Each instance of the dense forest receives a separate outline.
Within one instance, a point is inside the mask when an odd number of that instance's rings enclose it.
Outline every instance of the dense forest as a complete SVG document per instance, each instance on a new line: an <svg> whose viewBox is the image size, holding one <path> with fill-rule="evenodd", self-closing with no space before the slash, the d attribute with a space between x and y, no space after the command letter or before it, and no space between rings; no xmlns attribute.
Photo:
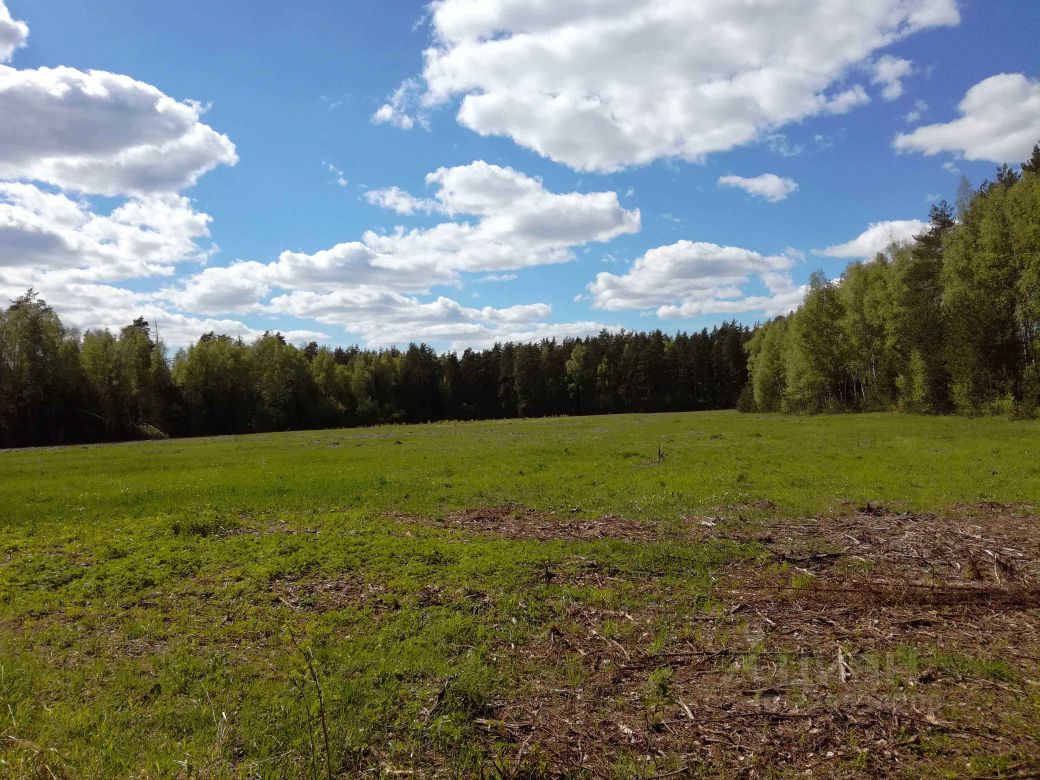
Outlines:
<svg viewBox="0 0 1040 780"><path fill-rule="evenodd" d="M929 228L906 245L895 245L869 262L851 264L835 282L814 274L805 302L797 311L759 326L748 345L751 391L741 399L741 409L762 411L901 410L936 413L1035 415L1040 407L1040 144L1019 172L1005 165L975 192L963 182L955 208L943 201L932 207Z"/></svg>
<svg viewBox="0 0 1040 780"><path fill-rule="evenodd" d="M604 332L594 337L527 344L501 343L488 350L439 355L426 345L378 351L307 346L299 349L274 332L248 343L222 335L208 334L170 359L146 321L139 319L116 333L96 329L80 335L64 327L57 313L31 290L0 314L0 447L174 436L208 435L450 419L482 419L592 413L733 408L747 381L745 346L751 331L733 322L693 334Z"/></svg>

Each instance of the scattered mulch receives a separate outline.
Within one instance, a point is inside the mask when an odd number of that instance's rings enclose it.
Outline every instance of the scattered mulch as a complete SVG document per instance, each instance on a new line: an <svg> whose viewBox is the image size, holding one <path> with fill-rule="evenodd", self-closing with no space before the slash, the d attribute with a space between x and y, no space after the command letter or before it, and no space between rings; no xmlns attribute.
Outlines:
<svg viewBox="0 0 1040 780"><path fill-rule="evenodd" d="M548 565L536 572L532 579L532 584L541 584L577 588L590 588L600 590L622 586L628 583L629 579L612 567L605 567L595 560L583 556L573 555L566 561L567 565L554 567Z"/></svg>
<svg viewBox="0 0 1040 780"><path fill-rule="evenodd" d="M940 584L956 581L1005 583L1040 579L1040 524L1028 506L1012 511L1008 508L993 509L988 507L959 508L947 515L883 512L872 504L850 516L813 518L805 521L772 524L769 528L771 538L768 549L779 558L800 553L819 554L874 566L882 574L922 578Z"/></svg>
<svg viewBox="0 0 1040 780"><path fill-rule="evenodd" d="M394 519L468 531L512 540L586 540L615 539L633 542L650 542L662 537L656 524L612 516L589 518L540 512L523 507L507 505L464 510L450 513L440 518L430 519L394 514Z"/></svg>
<svg viewBox="0 0 1040 780"><path fill-rule="evenodd" d="M491 608L493 603L490 594L476 589L465 587L452 587L428 584L421 587L415 597L415 602L419 607L441 606L460 601L466 602L469 610L475 613L484 612Z"/></svg>
<svg viewBox="0 0 1040 780"><path fill-rule="evenodd" d="M377 612L384 610L387 606L383 598L386 593L385 585L367 582L359 578L344 578L330 581L304 582L277 582L272 585L272 602L279 602L295 611L305 611L321 613L344 608L369 608Z"/></svg>
<svg viewBox="0 0 1040 780"><path fill-rule="evenodd" d="M516 695L497 701L480 722L489 747L515 776L612 777L625 765L633 777L701 776L764 777L796 775L847 777L972 775L967 762L971 757L1001 758L1009 769L1004 775L986 766L984 776L1032 777L1040 774L1040 520L1030 507L986 506L959 507L945 515L900 513L870 504L848 515L756 524L708 520L701 536L757 542L763 552L755 561L730 564L716 571L712 601L707 609L679 604L654 588L653 578L629 584L646 592L639 608L624 612L578 602L542 635L508 653L521 668ZM609 587L611 574L578 568L580 578ZM656 637L662 621L674 624L665 642Z"/></svg>

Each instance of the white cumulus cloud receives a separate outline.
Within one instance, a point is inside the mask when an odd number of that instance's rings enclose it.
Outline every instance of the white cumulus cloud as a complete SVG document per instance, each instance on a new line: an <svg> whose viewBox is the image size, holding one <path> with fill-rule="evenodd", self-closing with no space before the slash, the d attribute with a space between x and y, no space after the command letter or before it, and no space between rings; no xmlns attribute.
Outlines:
<svg viewBox="0 0 1040 780"><path fill-rule="evenodd" d="M881 87L882 98L889 102L900 97L904 92L903 80L914 72L913 62L890 55L885 55L872 62L872 83Z"/></svg>
<svg viewBox="0 0 1040 780"><path fill-rule="evenodd" d="M637 4L626 0L435 0L430 7L435 42L426 52L421 85L410 79L373 118L405 126L412 122L409 105L421 111L461 98L458 121L482 135L504 135L521 145L578 170L612 171L662 158L696 159L764 138L783 125L823 113L844 113L870 99L861 85L844 83L855 65L867 63L879 49L922 29L959 23L956 0L829 0L646 0Z"/></svg>
<svg viewBox="0 0 1040 780"><path fill-rule="evenodd" d="M158 194L130 200L107 213L96 213L86 201L70 198L67 194L47 192L31 184L0 181L0 271L12 282L17 278L23 287L58 273L67 278L98 280L117 280L172 274L178 263L204 261L210 250L199 242L208 237L211 218L194 210L186 197L173 194Z"/></svg>
<svg viewBox="0 0 1040 780"><path fill-rule="evenodd" d="M893 220L871 223L865 231L855 238L847 242L814 251L816 255L838 258L871 258L884 251L894 243L909 242L914 236L927 230L928 223L917 220Z"/></svg>
<svg viewBox="0 0 1040 780"><path fill-rule="evenodd" d="M221 164L235 165L238 159L232 141L200 121L204 108L200 103L176 101L155 87L127 76L100 71L83 71L66 67L19 70L0 64L0 179L36 180L72 191L112 196L178 191L193 184L202 174Z"/></svg>
<svg viewBox="0 0 1040 780"><path fill-rule="evenodd" d="M497 342L512 341L525 342L543 339L584 336L606 329L617 330L617 326L587 321L555 323L544 321L553 311L547 304L522 304L501 308L489 307L468 307L442 295L427 303L416 297L380 289L364 288L323 294L307 291L296 291L273 299L268 308L272 311L310 319L360 335L370 347L421 341L443 343L451 349L491 345Z"/></svg>
<svg viewBox="0 0 1040 780"><path fill-rule="evenodd" d="M961 117L950 122L923 126L895 138L893 145L898 151L914 151L932 155L943 152L951 152L970 160L1015 163L1026 159L1040 135L1040 81L1034 81L1019 73L1011 74L1006 73L989 77L970 88L958 107Z"/></svg>
<svg viewBox="0 0 1040 780"><path fill-rule="evenodd" d="M573 260L575 247L607 241L640 230L640 211L623 209L615 192L577 193L554 193L546 189L541 181L510 168L477 161L467 165L439 169L426 176L427 184L436 190L431 198L417 198L396 187L366 192L369 201L406 214L418 209L447 215L450 219L427 228L398 228L388 233L366 231L359 241L345 242L311 254L287 251L270 264L239 263L232 266L236 272L282 289L324 291L372 286L397 292L427 292L432 286L458 283L461 272L493 273Z"/></svg>
<svg viewBox="0 0 1040 780"><path fill-rule="evenodd" d="M435 206L434 202L428 199L418 198L396 186L375 189L365 192L365 198L368 203L387 209L392 210L399 214L406 215L411 215L418 211L430 212Z"/></svg>
<svg viewBox="0 0 1040 780"><path fill-rule="evenodd" d="M5 62L10 59L15 50L25 45L29 33L29 29L25 22L13 19L11 14L4 1L0 0L0 62Z"/></svg>
<svg viewBox="0 0 1040 780"><path fill-rule="evenodd" d="M288 314L335 326L359 335L371 346L407 343L411 341L444 342L461 347L512 339L517 332L538 331L553 327L568 329L566 325L553 325L542 321L551 314L551 307L545 304L523 304L500 308L487 306L479 308L467 307L443 295L429 302L388 290L368 287L325 293L298 290L273 299L268 306L269 311Z"/></svg>
<svg viewBox="0 0 1040 780"><path fill-rule="evenodd" d="M921 119L929 107L926 101L919 99L915 101L913 109L903 116L903 120L908 124L915 124Z"/></svg>
<svg viewBox="0 0 1040 780"><path fill-rule="evenodd" d="M784 200L798 189L798 184L792 179L768 173L753 177L744 177L733 175L726 175L719 178L717 184L723 187L732 187L742 189L751 195L763 198L771 202L778 202Z"/></svg>
<svg viewBox="0 0 1040 780"><path fill-rule="evenodd" d="M683 240L671 245L651 249L635 261L624 275L602 272L588 286L594 307L608 311L655 310L660 317L686 317L717 313L763 312L768 315L785 312L797 307L804 295L804 288L793 283L789 272L796 259L788 254L766 256L744 248ZM751 292L746 288L755 278L765 290L761 292Z"/></svg>

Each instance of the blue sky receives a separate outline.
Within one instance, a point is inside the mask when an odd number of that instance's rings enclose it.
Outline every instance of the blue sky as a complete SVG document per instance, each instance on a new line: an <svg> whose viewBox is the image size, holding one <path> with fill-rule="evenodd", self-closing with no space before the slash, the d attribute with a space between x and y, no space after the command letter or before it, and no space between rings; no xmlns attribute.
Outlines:
<svg viewBox="0 0 1040 780"><path fill-rule="evenodd" d="M1033 0L899 0L772 3L588 0L442 0L438 2L175 2L0 0L0 91L0 292L9 298L32 284L76 327L117 327L140 314L158 322L172 345L187 343L209 329L249 336L270 328L330 344L430 342L439 348L480 346L498 339L577 335L602 328L689 330L733 318L750 323L794 307L812 270L838 276L846 264L914 233L935 196L953 199L962 174L977 185L1001 162L1020 162L1040 135L1040 12Z"/></svg>

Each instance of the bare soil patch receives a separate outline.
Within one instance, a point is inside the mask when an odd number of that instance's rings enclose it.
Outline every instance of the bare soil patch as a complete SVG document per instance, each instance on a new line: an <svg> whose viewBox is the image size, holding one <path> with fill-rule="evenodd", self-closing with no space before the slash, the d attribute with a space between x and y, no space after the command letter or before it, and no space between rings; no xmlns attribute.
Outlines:
<svg viewBox="0 0 1040 780"><path fill-rule="evenodd" d="M395 519L461 530L514 540L584 540L615 539L637 542L655 541L661 536L656 524L610 516L591 518L540 512L519 506L506 505L457 511L435 519L416 518L411 516L395 515Z"/></svg>
<svg viewBox="0 0 1040 780"><path fill-rule="evenodd" d="M711 601L706 608L689 608L655 591L652 577L641 584L649 597L640 610L613 610L576 602L565 618L513 654L522 669L516 695L497 701L482 723L489 743L515 775L614 777L622 766L633 776L822 777L934 776L1037 777L1040 772L1040 520L1030 507L964 506L942 516L892 512L871 504L847 515L751 525L705 517L700 536L757 542L763 552L755 561L717 569ZM672 626L666 639L654 634L663 619Z"/></svg>

